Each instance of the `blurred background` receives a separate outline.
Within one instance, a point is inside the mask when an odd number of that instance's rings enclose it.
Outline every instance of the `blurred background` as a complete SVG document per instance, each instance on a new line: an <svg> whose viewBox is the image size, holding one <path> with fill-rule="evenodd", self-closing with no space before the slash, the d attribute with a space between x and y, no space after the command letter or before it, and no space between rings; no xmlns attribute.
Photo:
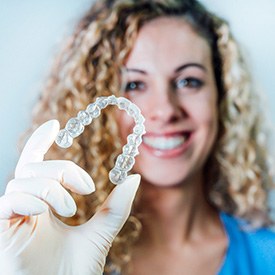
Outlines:
<svg viewBox="0 0 275 275"><path fill-rule="evenodd" d="M38 96L39 91L46 77L55 54L60 48L61 42L71 31L78 19L91 4L92 0L49 0L45 1L27 0L0 0L0 28L1 32L0 39L1 43L0 58L0 117L2 117L1 127L0 158L0 195L3 194L6 184L13 174L19 154L18 145L19 136L30 126L31 109ZM274 76L275 72L275 0L269 0L221 0L200 0L211 10L224 17L229 21L235 36L242 46L244 54L254 76L256 85L262 92L262 96L270 126L274 128L275 122L275 94L274 90L275 82ZM275 195L270 196L271 205L275 209ZM274 145L270 145L274 153Z"/></svg>

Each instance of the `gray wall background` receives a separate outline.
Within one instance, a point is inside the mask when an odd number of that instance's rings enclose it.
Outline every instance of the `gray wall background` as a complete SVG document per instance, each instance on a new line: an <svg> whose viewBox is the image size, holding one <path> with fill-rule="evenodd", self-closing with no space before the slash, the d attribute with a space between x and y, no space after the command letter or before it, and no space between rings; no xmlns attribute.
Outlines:
<svg viewBox="0 0 275 275"><path fill-rule="evenodd" d="M0 5L0 105L1 131L0 154L0 195L4 192L5 186L9 178L13 177L13 173L19 154L17 146L19 135L29 126L32 107L38 96L38 92L47 74L54 55L58 50L62 40L71 30L75 23L91 2L87 0L57 0L38 1L32 0L1 0ZM256 85L263 91L262 95L265 105L268 119L271 127L275 126L275 94L274 90L275 80L275 0L200 0L213 11L226 18L230 23L234 34L241 44L247 60L256 81ZM274 199L270 197L271 204L275 207L275 195ZM270 145L274 154L274 144Z"/></svg>

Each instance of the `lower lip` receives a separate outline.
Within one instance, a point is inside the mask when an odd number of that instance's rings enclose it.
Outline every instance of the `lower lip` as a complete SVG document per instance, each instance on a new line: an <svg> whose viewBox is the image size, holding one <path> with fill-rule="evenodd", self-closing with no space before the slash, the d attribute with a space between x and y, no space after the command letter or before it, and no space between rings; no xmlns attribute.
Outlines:
<svg viewBox="0 0 275 275"><path fill-rule="evenodd" d="M181 155L187 150L189 146L191 141L192 135L190 135L186 141L181 145L180 146L173 149L163 150L154 148L149 145L144 143L144 142L140 145L145 148L148 152L157 157L166 158L172 158L177 157Z"/></svg>

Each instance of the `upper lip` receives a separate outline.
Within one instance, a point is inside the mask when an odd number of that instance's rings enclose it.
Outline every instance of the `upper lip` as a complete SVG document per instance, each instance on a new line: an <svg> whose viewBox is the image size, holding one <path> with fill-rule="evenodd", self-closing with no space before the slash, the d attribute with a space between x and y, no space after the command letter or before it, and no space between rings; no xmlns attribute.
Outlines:
<svg viewBox="0 0 275 275"><path fill-rule="evenodd" d="M149 137L160 137L167 136L165 137L180 135L189 134L193 131L191 130L189 130L185 129L187 130L173 131L158 132L154 132L146 131L145 138L146 136Z"/></svg>

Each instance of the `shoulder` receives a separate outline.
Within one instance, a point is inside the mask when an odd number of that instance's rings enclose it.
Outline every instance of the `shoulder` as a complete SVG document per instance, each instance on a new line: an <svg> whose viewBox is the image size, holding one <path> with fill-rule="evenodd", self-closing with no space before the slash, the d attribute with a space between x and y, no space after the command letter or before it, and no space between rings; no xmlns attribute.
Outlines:
<svg viewBox="0 0 275 275"><path fill-rule="evenodd" d="M275 232L267 228L257 228L257 229L249 227L249 224L244 220L222 213L221 215L221 219L224 225L229 241L229 249L231 253L229 253L232 257L232 258L236 257L236 260L247 261L247 265L253 266L253 270L266 270L268 275L271 270L275 271Z"/></svg>
<svg viewBox="0 0 275 275"><path fill-rule="evenodd" d="M268 228L264 227L256 228L252 228L247 221L244 220L224 213L221 213L221 218L227 232L231 234L235 237L239 237L246 238L250 241L258 243L262 243L266 244L270 243L275 244L275 232Z"/></svg>

